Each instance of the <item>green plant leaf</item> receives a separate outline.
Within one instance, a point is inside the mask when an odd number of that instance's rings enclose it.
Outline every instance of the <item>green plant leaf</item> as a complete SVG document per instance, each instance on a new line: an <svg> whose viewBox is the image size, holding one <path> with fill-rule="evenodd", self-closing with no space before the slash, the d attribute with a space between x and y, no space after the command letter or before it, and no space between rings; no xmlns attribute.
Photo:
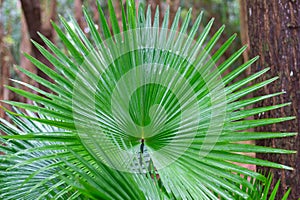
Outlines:
<svg viewBox="0 0 300 200"><path fill-rule="evenodd" d="M275 199L280 183L270 192L272 176L250 170L238 165L238 163L258 165L291 170L291 167L248 156L242 153L256 152L265 153L295 153L295 151L238 143L242 141L295 136L295 133L251 132L247 129L294 119L294 117L264 118L252 120L246 118L291 105L287 103L256 108L247 108L257 102L283 94L281 92L248 98L249 94L275 81L277 77L253 84L251 83L268 73L268 67L245 78L240 77L259 57L253 58L241 65L231 69L247 47L242 47L221 63L220 59L236 38L235 33L216 49L217 43L226 29L223 25L210 37L214 19L212 19L201 29L202 12L196 19L194 25L190 28L192 9L188 11L179 29L182 14L179 7L169 30L170 11L168 6L165 14L160 13L158 6L152 19L150 6L139 5L137 12L134 0L126 0L126 10L121 1L122 21L119 22L114 9L113 1L108 0L109 24L98 0L97 2L101 30L98 29L87 9L83 7L83 13L90 31L86 33L81 29L74 18L67 19L60 17L60 25L52 24L66 51L60 49L43 35L39 34L47 48L33 41L33 43L45 58L53 65L54 69L29 55L24 56L39 69L53 79L53 83L18 66L16 68L33 80L46 87L47 91L17 80L12 81L33 91L7 86L11 91L34 102L32 105L20 102L2 101L14 107L12 111L4 108L12 123L1 118L0 129L7 134L0 137L0 149L4 154L0 154L0 199L7 199L217 199ZM283 199L288 199L289 189ZM160 25L160 16L164 17Z"/></svg>

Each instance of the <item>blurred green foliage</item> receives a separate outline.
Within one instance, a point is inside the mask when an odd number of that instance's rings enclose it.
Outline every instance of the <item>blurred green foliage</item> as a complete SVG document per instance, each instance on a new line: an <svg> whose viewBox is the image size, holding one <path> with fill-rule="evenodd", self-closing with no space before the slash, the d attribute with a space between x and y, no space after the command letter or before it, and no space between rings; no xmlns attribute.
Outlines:
<svg viewBox="0 0 300 200"><path fill-rule="evenodd" d="M3 40L6 48L9 48L12 54L14 59L13 62L18 63L19 63L20 57L19 49L20 45L21 37L21 11L17 5L18 4L18 0L7 0L2 2L2 5L0 9L0 23L2 24L4 37Z"/></svg>

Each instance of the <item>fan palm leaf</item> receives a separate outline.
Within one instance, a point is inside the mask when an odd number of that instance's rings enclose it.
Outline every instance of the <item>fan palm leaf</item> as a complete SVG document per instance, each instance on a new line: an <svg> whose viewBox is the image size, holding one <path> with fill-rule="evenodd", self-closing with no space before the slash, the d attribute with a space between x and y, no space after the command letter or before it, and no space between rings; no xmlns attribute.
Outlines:
<svg viewBox="0 0 300 200"><path fill-rule="evenodd" d="M8 111L16 126L4 121L1 129L8 135L1 138L6 145L1 147L4 154L1 158L5 164L1 169L1 194L4 199L14 199L24 197L28 199L44 198L63 199L217 199L231 199L239 197L245 199L255 199L249 191L255 190L255 184L240 176L240 174L263 183L269 180L263 175L240 166L235 162L287 169L291 167L239 154L246 152L275 153L294 153L294 151L237 143L242 141L292 136L296 133L248 132L250 128L291 120L294 117L289 117L248 120L248 117L289 105L289 103L257 108L247 108L255 103L283 93L277 93L249 98L244 98L250 93L276 81L277 77L259 83L248 85L254 80L266 73L270 69L264 69L244 79L238 79L240 75L256 61L258 57L252 59L225 75L225 71L239 58L247 47L243 47L222 63L216 66L220 58L235 39L236 35L231 36L218 50L213 50L224 29L223 25L210 39L208 35L213 24L213 19L202 29L199 37L195 37L201 24L202 14L199 15L190 31L187 30L191 17L191 9L188 13L179 30L180 8L177 13L170 29L168 29L169 13L168 8L160 27L158 8L153 21L149 7L146 14L141 4L137 13L133 0L127 0L126 12L122 5L122 15L123 33L119 26L111 0L108 3L110 17L111 31L99 3L98 7L102 32L100 32L85 8L83 10L89 31L87 36L72 17L68 20L60 17L63 29L53 23L58 36L65 46L65 51L58 48L44 36L40 35L50 51L33 41L42 54L55 66L54 70L44 64L30 55L25 55L34 65L50 77L55 83L50 82L20 67L18 69L32 79L47 88L49 92L19 81L14 81L33 90L38 94L31 93L21 89L7 86L10 90L33 101L35 105L9 101L4 103L27 110L27 113ZM14 193L17 188L23 188L19 194Z"/></svg>

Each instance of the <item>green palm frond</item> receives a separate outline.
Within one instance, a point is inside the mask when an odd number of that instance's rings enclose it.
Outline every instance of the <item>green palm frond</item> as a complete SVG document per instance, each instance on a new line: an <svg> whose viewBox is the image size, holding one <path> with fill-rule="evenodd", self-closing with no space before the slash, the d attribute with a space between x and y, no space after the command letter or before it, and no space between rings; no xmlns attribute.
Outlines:
<svg viewBox="0 0 300 200"><path fill-rule="evenodd" d="M244 79L237 78L259 58L257 56L228 73L224 74L247 48L243 47L226 60L217 66L218 61L234 40L236 35L229 38L216 52L214 47L224 30L224 25L209 39L208 34L213 24L213 19L201 31L199 37L194 37L200 28L202 13L196 20L191 30L187 31L191 15L191 9L182 24L180 30L177 30L181 11L177 12L170 30L168 29L169 9L167 9L163 22L159 24L159 11L155 14L153 23L150 8L146 13L141 5L137 13L133 1L127 0L126 11L122 5L122 32L116 17L111 0L108 2L112 32L98 3L101 26L100 32L85 8L83 10L90 34L85 34L73 18L68 19L60 18L63 29L53 23L58 36L65 46L66 52L58 48L44 36L40 35L50 51L33 41L42 54L55 66L54 70L29 55L25 55L32 63L51 78L55 83L50 82L20 67L17 68L29 77L47 88L49 92L19 81L14 81L33 90L38 94L31 93L18 88L7 87L12 91L37 103L33 105L10 101L4 102L16 107L25 109L27 113L8 111L15 125L2 120L1 128L8 136L2 136L2 150L5 154L0 157L5 165L1 166L0 183L0 191L3 199L87 199L238 199L251 199L257 186L270 181L263 175L240 166L234 163L244 163L286 169L290 167L241 154L247 152L274 153L294 153L294 151L237 143L242 141L293 136L297 133L249 132L250 128L291 120L294 117L289 117L248 120L248 117L289 105L289 103L257 108L247 108L257 102L282 94L278 93L249 98L244 98L249 94L275 81L277 77L249 86L251 82L266 73L270 69L264 69ZM255 182L242 178L240 173ZM14 192L21 188L19 193Z"/></svg>
<svg viewBox="0 0 300 200"><path fill-rule="evenodd" d="M253 177L244 176L244 179L248 180L251 184L252 188L242 187L242 190L246 193L252 198L250 199L274 200L277 194L279 188L280 182L280 180L276 183L273 189L271 189L271 185L273 178L273 177L270 173L267 177L267 180L264 182L262 182L256 179L251 178ZM288 197L291 190L289 189L284 195L282 199L283 200L287 200ZM242 200L242 198L238 196L235 196L234 200Z"/></svg>
<svg viewBox="0 0 300 200"><path fill-rule="evenodd" d="M152 199L159 199L163 197L163 193L159 193L159 189L158 185L153 184L152 180L144 176L138 176L134 174L124 174L108 167L97 160L93 160L78 139L70 133L63 130L28 119L20 118L10 115L13 122L19 125L16 127L2 119L1 130L6 130L9 140L3 140L2 142L8 145L0 146L1 150L4 154L1 158L0 194L1 199L78 199L84 199L87 197L94 199L139 199L145 195ZM34 113L28 112L29 115L36 117ZM85 178L84 182L78 177ZM23 113L17 110L19 114ZM146 191L143 190L146 186Z"/></svg>
<svg viewBox="0 0 300 200"><path fill-rule="evenodd" d="M16 140L12 139L8 140L1 140L5 145L1 147L1 152L5 153L0 157L1 161L0 177L1 183L0 195L1 199L32 199L47 197L52 197L64 190L65 194L61 193L61 198L67 199L68 196L73 193L77 193L75 190L60 180L59 175L61 160L56 158L54 155L63 155L64 151L59 148L62 144L61 142L52 140L52 141L35 140L31 142L30 138L23 140ZM51 126L38 123L30 120L9 115L16 127L5 120L1 120L1 128L8 136L13 137L27 136L31 133L45 133L58 133L64 131ZM37 116L33 113L29 113L30 116ZM70 143L65 140L64 145ZM19 114L21 113L17 110Z"/></svg>

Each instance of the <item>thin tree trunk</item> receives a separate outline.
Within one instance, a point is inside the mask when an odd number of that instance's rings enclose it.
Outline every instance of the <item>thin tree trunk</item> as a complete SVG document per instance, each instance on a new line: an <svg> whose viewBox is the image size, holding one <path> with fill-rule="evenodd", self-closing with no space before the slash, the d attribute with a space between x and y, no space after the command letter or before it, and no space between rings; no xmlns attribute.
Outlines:
<svg viewBox="0 0 300 200"><path fill-rule="evenodd" d="M84 0L75 0L74 3L74 8L75 18L77 22L78 23L80 28L84 31L85 31L85 29L87 26L85 22L82 10L82 7Z"/></svg>
<svg viewBox="0 0 300 200"><path fill-rule="evenodd" d="M256 92L256 95L261 95L267 93L274 93L280 91L285 91L285 94L266 100L256 106L261 106L291 102L290 106L275 110L267 113L263 113L259 118L268 118L286 116L296 116L297 119L281 123L263 127L256 128L257 131L300 132L300 52L300 1L283 0L281 1L257 0L247 0L248 23L250 43L250 58L258 54L261 60L253 66L254 72L266 67L272 68L264 78L279 76L279 80L265 87L260 91ZM274 183L279 179L281 180L278 199L282 199L283 194L290 188L292 189L291 194L289 199L294 200L300 198L300 136L281 139L272 139L257 141L257 144L267 146L297 150L298 154L289 155L267 154L257 154L257 157L277 162L294 167L295 171L291 171L276 169L271 169L263 167L256 167L260 170L264 170L271 171L274 175L274 181L271 187L274 187Z"/></svg>
<svg viewBox="0 0 300 200"><path fill-rule="evenodd" d="M44 15L42 15L42 10L41 5L39 0L21 0L21 4L24 14L30 38L46 48L47 50L47 47L40 37L38 36L38 32L40 32L47 37L50 41L54 41L54 35L52 29L50 28L49 19L55 20L54 16L56 15L56 5L55 1L52 1L50 8L50 17L46 19L49 20L46 22L42 21L42 17L44 17ZM34 45L30 45L32 50L31 52L33 56L46 65L52 68L53 68L52 64L42 55ZM52 81L49 77L40 70L37 70L37 74L41 77L50 81ZM39 87L44 90L48 90L46 88L41 85L39 85ZM48 7L47 10L49 10Z"/></svg>
<svg viewBox="0 0 300 200"><path fill-rule="evenodd" d="M26 22L23 12L21 14L21 34L20 53L20 66L25 69L35 74L37 74L37 69L29 60L25 58L24 53L31 54L32 54L32 49L30 39ZM23 73L19 72L21 71L15 70L17 71L20 78L23 82L28 83L37 87L38 87L38 84ZM31 103L24 97L20 97L20 101L22 102L26 102ZM33 92L32 90L24 86L22 89Z"/></svg>
<svg viewBox="0 0 300 200"><path fill-rule="evenodd" d="M247 13L247 9L246 0L239 0L240 19L240 33L241 37L242 45L247 45L251 44L250 43L248 35L248 28L247 24L248 20ZM243 52L243 56L244 62L247 62L249 59L249 45L248 48ZM250 70L247 70L247 75L251 74L250 73Z"/></svg>
<svg viewBox="0 0 300 200"><path fill-rule="evenodd" d="M8 85L9 84L10 70L9 60L8 49L6 48L3 40L4 36L3 31L3 27L1 23L0 25L0 64L1 62L0 73L1 78L0 81L0 100L9 100L9 90L4 87L4 85ZM0 110L0 116L1 118L5 118L5 113L3 109L1 107ZM1 101L0 104L1 106L5 106L4 105Z"/></svg>
<svg viewBox="0 0 300 200"><path fill-rule="evenodd" d="M37 70L34 66L29 60L25 58L24 53L31 54L32 54L32 51L30 39L26 22L23 12L21 14L21 34L20 55L20 66L29 71L33 73L37 74ZM27 77L25 74L21 73L20 73L20 77L22 81L30 83L29 82L29 79L27 82Z"/></svg>
<svg viewBox="0 0 300 200"><path fill-rule="evenodd" d="M55 41L55 37L56 35L54 29L52 28L51 21L55 22L56 21L57 11L56 13L57 4L56 0L47 0L49 1L44 1L41 8L42 10L41 14L42 18L41 17L42 25L42 31L43 35L47 37L50 41L54 43Z"/></svg>
<svg viewBox="0 0 300 200"><path fill-rule="evenodd" d="M157 6L159 6L160 12L162 8L161 1L159 0L147 0L147 4L146 4L148 8L148 5L150 5L152 18L152 22L153 22L156 11ZM163 16L161 11L160 14L160 25L163 19Z"/></svg>
<svg viewBox="0 0 300 200"><path fill-rule="evenodd" d="M9 90L4 87L4 85L8 85L9 83L10 72L9 55L8 49L5 44L4 39L5 36L3 24L2 24L0 20L0 64L0 100L9 100ZM1 107L0 109L0 117L2 118L6 118L4 110ZM0 9L1 9L3 1L0 0ZM4 105L1 101L0 104L1 106L5 106Z"/></svg>
<svg viewBox="0 0 300 200"><path fill-rule="evenodd" d="M169 4L170 8L169 24L169 28L170 28L172 24L177 11L180 6L180 0L167 0L167 4ZM179 26L178 29L180 28Z"/></svg>
<svg viewBox="0 0 300 200"><path fill-rule="evenodd" d="M95 24L99 24L99 14L97 6L96 1L92 0L88 3L90 3L92 12L93 12L93 19L95 23Z"/></svg>

